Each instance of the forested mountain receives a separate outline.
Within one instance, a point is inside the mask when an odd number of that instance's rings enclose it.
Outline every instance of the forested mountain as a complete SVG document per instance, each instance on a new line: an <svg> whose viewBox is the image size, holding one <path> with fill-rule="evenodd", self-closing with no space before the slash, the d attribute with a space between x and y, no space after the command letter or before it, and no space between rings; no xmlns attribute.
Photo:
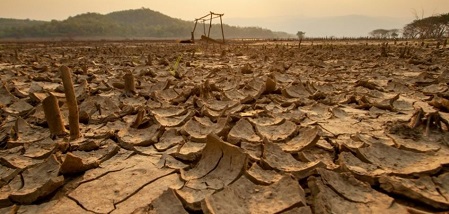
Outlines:
<svg viewBox="0 0 449 214"><path fill-rule="evenodd" d="M87 13L75 16L62 21L51 20L50 22L12 19L0 19L0 38L47 38L54 37L81 38L85 37L124 38L190 38L190 32L193 30L194 21L185 21L173 18L149 9L140 9L114 12L104 15L96 13ZM292 37L294 36L281 32L275 32L257 27L239 27L224 25L225 38L279 38ZM212 25L211 37L221 38L221 30L219 25ZM204 28L200 22L196 32L196 38L199 38Z"/></svg>

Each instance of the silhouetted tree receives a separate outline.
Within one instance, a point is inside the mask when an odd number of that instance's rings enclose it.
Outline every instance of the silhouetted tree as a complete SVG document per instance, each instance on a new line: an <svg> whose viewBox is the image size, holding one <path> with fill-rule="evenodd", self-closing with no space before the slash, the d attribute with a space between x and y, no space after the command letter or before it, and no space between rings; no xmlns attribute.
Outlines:
<svg viewBox="0 0 449 214"><path fill-rule="evenodd" d="M301 31L298 31L296 35L298 36L299 43L298 44L298 48L300 48L302 41L305 36L305 32Z"/></svg>
<svg viewBox="0 0 449 214"><path fill-rule="evenodd" d="M403 32L404 37L411 38L419 38L423 39L430 38L435 38L439 39L443 37L449 37L449 13L446 14L437 15L424 18L418 18L404 27Z"/></svg>

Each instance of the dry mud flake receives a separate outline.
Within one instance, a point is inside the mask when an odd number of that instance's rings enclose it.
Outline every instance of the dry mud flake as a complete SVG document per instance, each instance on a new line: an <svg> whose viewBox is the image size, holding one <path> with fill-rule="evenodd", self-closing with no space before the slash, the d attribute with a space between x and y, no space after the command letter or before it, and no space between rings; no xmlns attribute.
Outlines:
<svg viewBox="0 0 449 214"><path fill-rule="evenodd" d="M361 133L374 130L375 129L379 130L381 126L376 123L373 123L361 122L355 119L349 118L342 118L344 119L337 118L333 118L327 120L323 122L319 122L319 124L322 128L323 129L331 133L336 136L348 134L354 135L358 133Z"/></svg>
<svg viewBox="0 0 449 214"><path fill-rule="evenodd" d="M262 147L262 143L254 143L244 142L245 141L241 142L241 146L240 146L249 157L252 160L256 161L260 161L260 159L262 156L262 152L263 148Z"/></svg>
<svg viewBox="0 0 449 214"><path fill-rule="evenodd" d="M132 214L186 214L188 213L184 208L181 202L177 197L173 189L167 189L156 199L151 202L148 206L140 208L135 210Z"/></svg>
<svg viewBox="0 0 449 214"><path fill-rule="evenodd" d="M312 147L317 143L320 138L318 134L319 130L317 127L315 127L311 129L300 130L300 131L299 135L286 142L285 144L281 144L281 147L283 151L290 153L296 153L306 149Z"/></svg>
<svg viewBox="0 0 449 214"><path fill-rule="evenodd" d="M8 184L3 185L0 189L0 207L7 207L13 205L13 204L9 197L12 192L17 191L21 188L22 188L23 184L20 174L19 176L15 176Z"/></svg>
<svg viewBox="0 0 449 214"><path fill-rule="evenodd" d="M284 118L278 117L272 117L261 116L253 118L248 118L249 122L257 126L271 126L279 124L284 122L285 120Z"/></svg>
<svg viewBox="0 0 449 214"><path fill-rule="evenodd" d="M308 177L308 184L312 192L312 206L315 213L392 213L396 214L403 213L408 213L406 209L395 202L393 198L372 189L369 184L361 182L350 175L345 173L339 173L323 169L319 169L318 171L321 177Z"/></svg>
<svg viewBox="0 0 449 214"><path fill-rule="evenodd" d="M30 204L39 199L43 197L48 195L58 188L63 185L64 181L64 176L58 176L60 165L56 159L54 155L52 155L46 160L42 163L31 168L25 170L21 175L23 178L23 187L18 190L11 193L10 198L13 201L23 204Z"/></svg>
<svg viewBox="0 0 449 214"><path fill-rule="evenodd" d="M179 174L173 173L158 179L145 186L137 192L130 197L125 199L126 200L115 205L116 209L110 213L113 214L127 214L139 209L139 208L144 207L151 202L150 206L156 200L161 196L169 189L177 189L181 188L184 184L180 179ZM164 209L170 209L172 205L167 204L168 206ZM164 199L159 199L159 203L168 203L160 200ZM178 203L181 204L179 200L178 199ZM182 210L184 210L181 205Z"/></svg>
<svg viewBox="0 0 449 214"><path fill-rule="evenodd" d="M119 114L121 110L118 106L113 100L114 95L106 96L93 96L89 97L80 104L79 109L80 116L85 114L90 124L96 124L105 122L109 121L113 121L117 119Z"/></svg>
<svg viewBox="0 0 449 214"><path fill-rule="evenodd" d="M16 213L17 214L39 213L40 214L59 214L63 213L72 214L80 214L91 213L93 214L93 212L88 211L79 206L75 201L65 197L62 198L57 200L53 200L49 202L38 205L24 205L20 206Z"/></svg>
<svg viewBox="0 0 449 214"><path fill-rule="evenodd" d="M179 126L183 124L194 115L194 112L192 111L187 111L186 113L181 115L167 116L166 117L157 115L157 114L154 116L155 118L162 126L167 127L172 127Z"/></svg>
<svg viewBox="0 0 449 214"><path fill-rule="evenodd" d="M242 118L236 123L230 131L227 138L230 143L235 144L236 144L242 141L253 142L260 142L261 138L256 134L253 127L249 121L248 123L248 119Z"/></svg>
<svg viewBox="0 0 449 214"><path fill-rule="evenodd" d="M82 183L73 191L69 195L69 197L75 200L83 206L87 210L98 213L108 213L114 210L118 204L123 202L127 199L138 193L140 190L149 184L174 172L172 169L160 169L149 161L148 158L137 155L131 157L122 161L121 165L125 167L131 165L131 167L120 169L108 173L103 176L97 177Z"/></svg>
<svg viewBox="0 0 449 214"><path fill-rule="evenodd" d="M296 207L288 210L284 212L281 213L283 214L313 214L312 211L312 209L308 206L303 206L299 207Z"/></svg>
<svg viewBox="0 0 449 214"><path fill-rule="evenodd" d="M389 137L394 140L394 141L398 146L399 149L408 150L410 151L423 153L430 152L436 152L441 149L442 144L438 142L432 142L432 140L423 138L417 139L404 138L400 136L393 134L388 134Z"/></svg>
<svg viewBox="0 0 449 214"><path fill-rule="evenodd" d="M293 84L283 89L282 90L282 95L289 98L308 98L311 94L306 88L303 83L295 83L297 84Z"/></svg>
<svg viewBox="0 0 449 214"><path fill-rule="evenodd" d="M136 109L142 106L142 104L146 102L146 100L143 96L135 97L128 97L124 96L126 97L120 97L120 99L119 99L122 105L134 108L136 108ZM120 107L123 108L123 106Z"/></svg>
<svg viewBox="0 0 449 214"><path fill-rule="evenodd" d="M169 154L179 159L186 161L194 161L198 159L201 155L202 150L203 150L206 145L205 143L197 143L189 141L187 141L187 142L181 145L180 144L180 148L178 148L176 152L171 153Z"/></svg>
<svg viewBox="0 0 449 214"><path fill-rule="evenodd" d="M183 163L172 156L167 154L163 154L159 161L156 165L160 168L164 168L164 167L168 168L177 169L184 169L190 166L188 165Z"/></svg>
<svg viewBox="0 0 449 214"><path fill-rule="evenodd" d="M153 124L153 125L147 128L139 129L128 127L130 128L120 130L117 134L117 138L119 142L120 145L124 148L129 149L133 149L135 145L136 146L149 146L155 144L153 143L157 143L159 138L162 134L162 127L158 124Z"/></svg>
<svg viewBox="0 0 449 214"><path fill-rule="evenodd" d="M98 167L99 163L97 160L82 159L82 158L73 154L69 152L65 155L65 159L62 163L60 171L61 174L74 174L86 171L93 168Z"/></svg>
<svg viewBox="0 0 449 214"><path fill-rule="evenodd" d="M175 129L169 129L165 131L159 140L159 142L153 145L157 149L157 151L165 151L177 145L180 145L185 143L185 142L184 138L180 135L179 135L177 130Z"/></svg>
<svg viewBox="0 0 449 214"><path fill-rule="evenodd" d="M24 169L43 162L43 160L35 159L27 157L23 155L22 154L24 150L24 146L19 146L21 147L17 147L10 149L4 150L0 150L0 164L10 168Z"/></svg>
<svg viewBox="0 0 449 214"><path fill-rule="evenodd" d="M39 159L46 158L51 154L55 152L58 148L58 143L49 138L45 138L44 140L28 144L25 144L25 152L23 156L31 158L35 158Z"/></svg>
<svg viewBox="0 0 449 214"><path fill-rule="evenodd" d="M27 103L25 100L22 99L15 102L9 106L5 108L3 108L4 112L5 112L12 115L19 116L23 116L25 115L33 109L33 106Z"/></svg>
<svg viewBox="0 0 449 214"><path fill-rule="evenodd" d="M3 166L4 165L0 165L0 188L4 185L8 183L9 183L9 181L13 179L16 175L20 173L22 171L19 169L15 169Z"/></svg>
<svg viewBox="0 0 449 214"><path fill-rule="evenodd" d="M14 127L13 128L13 129L15 133L11 140L7 141L9 145L22 145L28 143L32 143L34 142L43 140L50 137L50 130L28 124L25 120L20 117L16 120Z"/></svg>
<svg viewBox="0 0 449 214"><path fill-rule="evenodd" d="M372 143L369 147L359 148L357 151L357 155L362 161L373 164L390 173L397 175L431 174L440 170L442 166L449 163L449 159L443 154L437 154L418 153L399 149L379 143Z"/></svg>
<svg viewBox="0 0 449 214"><path fill-rule="evenodd" d="M156 116L163 118L164 117L170 117L182 115L183 115L189 112L185 109L181 107L175 106L171 106L167 107L164 107L151 109L151 113Z"/></svg>
<svg viewBox="0 0 449 214"><path fill-rule="evenodd" d="M264 169L261 167L255 161L252 166L250 168L246 170L246 174L254 183L262 185L268 185L279 181L283 176L279 173L274 170L268 170Z"/></svg>
<svg viewBox="0 0 449 214"><path fill-rule="evenodd" d="M0 106L8 106L13 103L13 102L18 100L18 98L11 94L7 88L6 88L5 84L2 84L1 88L0 86Z"/></svg>
<svg viewBox="0 0 449 214"><path fill-rule="evenodd" d="M183 199L186 202L192 207L198 207L198 204L208 195L215 191L223 188L231 183L241 175L247 163L247 156L240 148L223 141L217 136L213 134L207 136L206 145L201 154L201 159L195 167L189 170L181 170L181 176L183 180L186 180L186 185L177 192Z"/></svg>
<svg viewBox="0 0 449 214"><path fill-rule="evenodd" d="M339 155L338 159L338 163L343 169L352 173L356 178L360 180L368 183L371 185L375 185L375 184L380 176L385 174L388 172L384 170L375 165L369 163L365 163L355 156L350 152L341 152Z"/></svg>
<svg viewBox="0 0 449 214"><path fill-rule="evenodd" d="M284 123L276 124L278 125L268 126L256 126L256 131L262 136L270 141L279 141L286 140L297 132L297 126L295 123L286 120Z"/></svg>
<svg viewBox="0 0 449 214"><path fill-rule="evenodd" d="M190 94L181 90L179 90L172 88L168 88L170 89L167 89L159 91L155 91L154 96L159 100L169 103L174 102L172 103L176 103L178 101L185 101L186 97L188 97Z"/></svg>
<svg viewBox="0 0 449 214"><path fill-rule="evenodd" d="M248 90L243 91L235 89L230 89L232 90L228 90L223 93L225 97L231 100L240 102L241 103L247 103L254 100L254 96L251 96L251 94L256 94L259 92L255 90L252 91ZM244 92L249 92L249 94L248 94ZM251 93L254 92L256 93Z"/></svg>
<svg viewBox="0 0 449 214"><path fill-rule="evenodd" d="M330 170L339 168L339 165L335 164L334 161L335 155L334 151L330 152L325 150L321 148L314 147L309 149L308 149L299 153L298 154L298 158L302 161L308 162L319 161L323 162L326 166L326 169L330 169Z"/></svg>
<svg viewBox="0 0 449 214"><path fill-rule="evenodd" d="M222 188L230 183L240 176L245 166L246 166L247 156L240 148L232 145L223 141L218 136L211 134L207 136L206 145L201 154L202 154L201 159L195 167L189 170L181 170L181 177L187 181L186 186L197 189L213 189L217 190Z"/></svg>
<svg viewBox="0 0 449 214"><path fill-rule="evenodd" d="M229 112L234 110L232 109L238 109L239 106L241 106L239 102L234 100L224 100L208 99L204 100L200 98L197 102L198 105L201 106L201 110L204 114L212 117L216 117L223 116L224 113L231 113Z"/></svg>
<svg viewBox="0 0 449 214"><path fill-rule="evenodd" d="M82 147L79 147L80 150L72 151L73 154L83 159L83 162L90 163L96 162L100 163L105 161L109 159L115 155L119 152L120 148L113 140L109 139L106 140L101 142L99 142L99 148L94 150L81 150Z"/></svg>
<svg viewBox="0 0 449 214"><path fill-rule="evenodd" d="M102 139L109 138L115 135L113 134L123 129L127 129L129 125L127 123L120 120L116 120L114 121L108 122L98 125L90 125L86 126L85 130L84 137L89 138L98 139Z"/></svg>
<svg viewBox="0 0 449 214"><path fill-rule="evenodd" d="M78 184L79 184L91 181L103 176L109 173L114 172L120 171L124 169L133 167L139 162L132 159L137 158L142 160L146 159L142 156L135 156L135 152L121 149L114 156L107 160L101 163L99 167L91 170L86 171L80 178Z"/></svg>
<svg viewBox="0 0 449 214"><path fill-rule="evenodd" d="M213 122L208 118L195 117L191 119L185 124L184 125L181 130L184 134L188 135L193 141L204 142L205 142L208 135L212 133L215 134L219 135L219 136L223 134L227 128L227 123L228 125L229 118L219 118L216 123Z"/></svg>
<svg viewBox="0 0 449 214"><path fill-rule="evenodd" d="M384 190L407 197L431 206L436 209L449 210L449 195L447 187L447 183L442 183L449 181L448 173L439 176L442 178L433 178L428 176L424 176L417 179L410 179L397 177L385 176L381 176L379 180L380 186ZM434 180L439 181L444 181L439 185L435 183ZM446 188L442 187L441 185L446 185Z"/></svg>
<svg viewBox="0 0 449 214"><path fill-rule="evenodd" d="M218 214L219 213L262 213L278 213L293 207L305 206L305 194L303 189L299 185L297 181L290 176L286 175L276 182L268 186L263 186L252 183L251 181L244 176L240 177L237 181L226 187L221 191L205 198L205 206L204 206L208 213Z"/></svg>
<svg viewBox="0 0 449 214"><path fill-rule="evenodd" d="M269 142L264 142L263 147L263 151L261 160L262 164L272 169L288 172L294 175L297 179L301 179L306 177L310 175L315 169L325 167L324 163L320 161L316 161L305 163L306 162L301 162L297 160L290 154L283 151L282 150L279 145Z"/></svg>

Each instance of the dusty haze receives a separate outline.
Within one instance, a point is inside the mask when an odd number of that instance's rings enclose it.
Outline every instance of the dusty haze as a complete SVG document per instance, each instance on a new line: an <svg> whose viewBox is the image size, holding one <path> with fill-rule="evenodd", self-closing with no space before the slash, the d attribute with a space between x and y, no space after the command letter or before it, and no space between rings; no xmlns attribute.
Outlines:
<svg viewBox="0 0 449 214"><path fill-rule="evenodd" d="M449 12L449 0L378 0L374 1L368 0L279 0L275 1L269 0L247 0L243 1L235 0L220 1L200 0L172 0L166 1L144 0L79 0L75 1L69 0L41 0L37 1L23 0L0 0L0 17L7 18L13 18L43 20L62 20L75 15L88 12L96 12L104 14L115 11L139 8L143 7L152 9L175 18L186 20L191 20L210 11L225 13L225 21L233 25L258 26L291 33L301 30L306 31L308 36L361 36L367 34L367 30L378 27L393 28L401 28L410 21L414 19L414 14L428 16L436 14ZM365 22L360 22L365 19L369 19ZM357 21L353 19L362 19Z"/></svg>

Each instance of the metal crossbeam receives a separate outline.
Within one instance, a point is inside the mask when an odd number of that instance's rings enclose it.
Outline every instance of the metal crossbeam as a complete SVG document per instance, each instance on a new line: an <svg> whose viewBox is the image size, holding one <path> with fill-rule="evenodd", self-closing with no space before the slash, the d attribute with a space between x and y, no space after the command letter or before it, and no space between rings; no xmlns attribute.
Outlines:
<svg viewBox="0 0 449 214"><path fill-rule="evenodd" d="M222 35L222 43L224 44L225 42L223 26L222 21L222 16L224 16L224 14L214 13L215 12L210 12L210 13L204 16L195 19L195 24L192 32L191 33L191 40L194 44L194 34L199 20L203 22L204 35L202 35L202 38L207 37L206 41L207 41L214 40L210 38L210 32L212 25L212 20L215 19L219 18L220 19L220 23ZM209 21L209 26L207 36L206 35L206 21Z"/></svg>

